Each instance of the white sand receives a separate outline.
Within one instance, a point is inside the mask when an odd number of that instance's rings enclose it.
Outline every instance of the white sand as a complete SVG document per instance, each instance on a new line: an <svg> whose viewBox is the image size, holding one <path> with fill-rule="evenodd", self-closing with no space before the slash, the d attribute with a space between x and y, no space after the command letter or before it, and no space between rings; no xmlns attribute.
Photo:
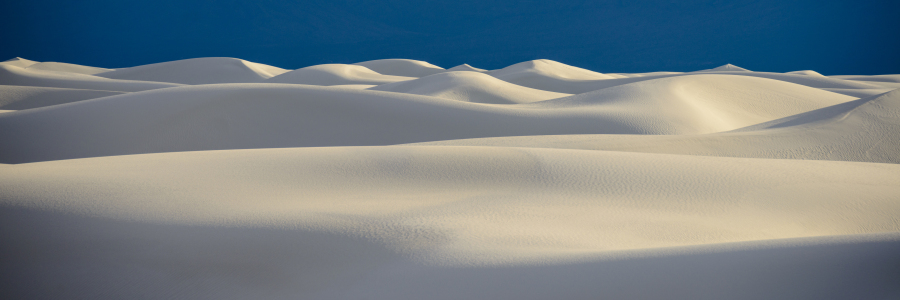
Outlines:
<svg viewBox="0 0 900 300"><path fill-rule="evenodd" d="M753 72L731 65L699 72L599 73L547 60L528 61L495 71L446 69L415 60L379 60L350 65L320 65L289 71L229 58L204 58L136 67L89 75L66 64L47 64L17 60L0 63L0 111L0 157L0 291L8 298L160 299L894 299L900 295L896 282L900 243L900 91L890 91L891 77L824 77L813 71L782 73Z"/></svg>
<svg viewBox="0 0 900 300"><path fill-rule="evenodd" d="M414 77L409 77L386 75L382 75L363 66L357 65L335 64L325 64L313 66L303 68L284 73L266 80L263 82L270 83L285 83L315 85L325 86L342 85L377 85L414 79Z"/></svg>
<svg viewBox="0 0 900 300"><path fill-rule="evenodd" d="M452 71L426 76L418 79L382 85L368 89L430 96L462 101L493 104L513 104L528 103L570 96L571 94L558 93L529 88L509 83L491 76L477 72L465 71Z"/></svg>
<svg viewBox="0 0 900 300"><path fill-rule="evenodd" d="M119 79L166 82L185 84L239 83L251 83L260 82L286 72L284 69L234 58L197 58L119 69L112 71L96 74L97 76L114 79Z"/></svg>
<svg viewBox="0 0 900 300"><path fill-rule="evenodd" d="M421 77L435 74L445 72L445 69L427 62L423 61L404 59L382 59L356 63L355 65L363 66L376 72L384 75L388 75L410 77Z"/></svg>

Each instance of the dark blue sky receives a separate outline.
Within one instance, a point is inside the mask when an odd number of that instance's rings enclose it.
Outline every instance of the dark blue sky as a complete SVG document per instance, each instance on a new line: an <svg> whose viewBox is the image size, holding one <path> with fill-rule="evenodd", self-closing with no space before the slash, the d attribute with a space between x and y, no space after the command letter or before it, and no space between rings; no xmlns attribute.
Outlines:
<svg viewBox="0 0 900 300"><path fill-rule="evenodd" d="M463 63L491 69L531 59L546 58L602 72L689 71L731 63L753 70L777 72L812 69L827 75L900 73L900 1L679 0L665 1L532 1L526 0L504 1L472 0L438 1L381 0L377 1L332 0L287 1L275 0L247 0L67 1L21 0L4 4L0 16L3 44L0 48L0 60L18 56L39 61L58 61L112 68L197 57L228 56L292 69L320 63L347 63L384 58L407 58L425 60L447 68Z"/></svg>

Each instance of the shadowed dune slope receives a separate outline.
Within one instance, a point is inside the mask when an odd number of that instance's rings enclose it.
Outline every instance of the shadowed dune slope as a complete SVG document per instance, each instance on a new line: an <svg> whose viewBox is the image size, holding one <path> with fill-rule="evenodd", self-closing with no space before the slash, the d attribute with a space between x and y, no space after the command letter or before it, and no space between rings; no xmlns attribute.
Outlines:
<svg viewBox="0 0 900 300"><path fill-rule="evenodd" d="M42 62L30 65L25 69L34 70L40 70L62 72L74 73L91 75L106 72L112 71L112 69L93 67L73 64L54 62Z"/></svg>
<svg viewBox="0 0 900 300"><path fill-rule="evenodd" d="M844 89L884 89L884 85L826 77L791 74L743 71L725 66L713 69L687 73L671 72L658 72L638 74L602 74L578 68L547 60L537 60L517 64L503 69L485 72L500 79L516 84L542 90L573 94L579 94L611 87L643 81L671 77L704 74L713 74L734 75L766 78L803 85L815 88Z"/></svg>
<svg viewBox="0 0 900 300"><path fill-rule="evenodd" d="M593 109L608 111L613 118L621 118L623 122L639 123L646 134L678 134L709 133L731 130L856 99L852 97L784 82L761 78L725 75L689 75L647 80L557 99L530 104L534 107L548 107L586 111Z"/></svg>
<svg viewBox="0 0 900 300"><path fill-rule="evenodd" d="M324 147L163 153L68 160L15 165L0 165L0 205L71 212L80 214L155 223L311 229L375 237L391 249L434 264L516 264L560 261L599 256L604 252L798 237L895 232L899 230L900 165L823 161L776 160L557 149L478 147L387 146L383 147Z"/></svg>
<svg viewBox="0 0 900 300"><path fill-rule="evenodd" d="M409 81L386 84L371 88L370 90L386 91L431 96L461 101L494 104L509 104L528 103L569 96L571 94L566 94L551 92L529 88L512 84L482 73L465 71L455 71L436 74Z"/></svg>
<svg viewBox="0 0 900 300"><path fill-rule="evenodd" d="M830 76L828 77L841 79L845 80L866 81L881 82L896 83L900 83L900 74L891 74L887 75L872 75L868 76L862 75L846 75Z"/></svg>
<svg viewBox="0 0 900 300"><path fill-rule="evenodd" d="M527 104L502 106L463 102L433 97L376 91L280 84L242 84L198 86L134 93L8 114L0 115L0 138L11 143L0 150L0 162L10 163L140 153L244 148L385 145L454 139L507 136L559 134L679 134L708 133L735 129L801 112L855 99L851 97L791 84L750 77L703 75L667 79L657 84L637 84L569 97ZM764 83L765 88L753 87Z"/></svg>
<svg viewBox="0 0 900 300"><path fill-rule="evenodd" d="M234 58L212 57L210 58L197 58L146 65L128 68L123 68L108 72L96 74L97 76L115 79L167 82L185 84L246 83L257 83L286 72L287 70L275 67Z"/></svg>
<svg viewBox="0 0 900 300"><path fill-rule="evenodd" d="M524 62L512 65L505 68L486 72L487 74L511 83L532 88L561 93L575 94L582 93L597 89L587 83L600 80L610 79L614 79L615 77L564 64L550 60L543 59Z"/></svg>
<svg viewBox="0 0 900 300"><path fill-rule="evenodd" d="M101 90L129 92L180 86L182 84L128 80L123 80L111 79L84 74L37 70L27 69L19 67L7 65L0 65L0 84L7 85L33 86L78 89Z"/></svg>
<svg viewBox="0 0 900 300"><path fill-rule="evenodd" d="M123 92L58 88L41 87L19 86L0 85L0 109L9 110L21 110L60 104L121 94Z"/></svg>
<svg viewBox="0 0 900 300"><path fill-rule="evenodd" d="M722 71L735 72L753 72L749 70L732 64L727 64L712 69L702 70L696 72L718 72Z"/></svg>
<svg viewBox="0 0 900 300"><path fill-rule="evenodd" d="M302 68L284 73L266 80L263 82L270 83L283 83L302 84L326 86L339 85L378 85L395 82L415 79L416 78L380 74L360 65L332 64L326 64Z"/></svg>
<svg viewBox="0 0 900 300"><path fill-rule="evenodd" d="M473 67L467 64L462 64L446 70L450 72L458 71L462 71L481 72L487 72L487 70Z"/></svg>
<svg viewBox="0 0 900 300"><path fill-rule="evenodd" d="M735 131L702 135L662 136L615 135L572 135L505 137L423 143L423 145L455 145L476 146L561 148L700 155L766 158L833 160L890 163L900 163L900 158L897 154L900 142L900 89L886 94L852 101L755 125Z"/></svg>
<svg viewBox="0 0 900 300"><path fill-rule="evenodd" d="M440 67L424 61L405 59L382 59L356 63L353 65L361 65L381 74L388 75L410 77L421 77L435 74L447 71Z"/></svg>
<svg viewBox="0 0 900 300"><path fill-rule="evenodd" d="M0 65L17 66L15 67L28 68L26 67L39 63L36 61L34 61L18 57L17 57L1 62L0 61Z"/></svg>
<svg viewBox="0 0 900 300"><path fill-rule="evenodd" d="M784 73L786 74L805 75L809 76L824 77L824 76L817 72L812 70L803 70L799 71L795 71Z"/></svg>

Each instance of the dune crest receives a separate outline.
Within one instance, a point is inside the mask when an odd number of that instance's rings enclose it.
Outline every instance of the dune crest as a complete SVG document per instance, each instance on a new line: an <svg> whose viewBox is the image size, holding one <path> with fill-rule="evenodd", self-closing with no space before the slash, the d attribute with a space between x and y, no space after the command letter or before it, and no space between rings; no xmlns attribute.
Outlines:
<svg viewBox="0 0 900 300"><path fill-rule="evenodd" d="M571 94L557 93L534 89L516 85L500 80L494 77L476 72L462 71L452 71L428 76L413 80L382 85L369 89L438 97L461 101L494 104L510 104L529 103L568 96Z"/></svg>
<svg viewBox="0 0 900 300"><path fill-rule="evenodd" d="M586 88L580 83L600 80L613 79L615 77L572 66L567 65L551 60L541 59L515 64L502 69L487 72L487 74L511 83L532 88L561 93L576 94L594 90L590 87Z"/></svg>
<svg viewBox="0 0 900 300"><path fill-rule="evenodd" d="M356 63L353 65L358 65L366 67L380 74L387 75L410 77L421 77L435 74L446 71L444 69L424 61L405 59L381 59L379 60L375 60Z"/></svg>
<svg viewBox="0 0 900 300"><path fill-rule="evenodd" d="M100 68L73 64L54 62L42 62L30 65L25 69L34 70L39 70L52 71L74 73L91 75L105 72L112 71L112 69Z"/></svg>
<svg viewBox="0 0 900 300"><path fill-rule="evenodd" d="M27 68L27 67L38 63L37 61L33 61L26 59L18 57L16 57L2 62L0 62L0 65L7 65L19 67L23 68Z"/></svg>
<svg viewBox="0 0 900 300"><path fill-rule="evenodd" d="M127 68L122 68L107 72L95 74L96 76L114 79L167 82L192 85L201 84L230 83L253 83L260 82L288 71L283 69L233 58L213 57L215 58L199 58L160 63Z"/></svg>
<svg viewBox="0 0 900 300"><path fill-rule="evenodd" d="M473 67L467 64L462 64L446 70L449 72L458 71L484 72L487 72L488 70Z"/></svg>
<svg viewBox="0 0 900 300"><path fill-rule="evenodd" d="M414 79L413 77L407 77L387 75L382 75L363 66L359 65L333 64L326 64L302 68L284 73L266 80L263 82L270 83L284 83L303 84L327 86L338 85L377 85Z"/></svg>

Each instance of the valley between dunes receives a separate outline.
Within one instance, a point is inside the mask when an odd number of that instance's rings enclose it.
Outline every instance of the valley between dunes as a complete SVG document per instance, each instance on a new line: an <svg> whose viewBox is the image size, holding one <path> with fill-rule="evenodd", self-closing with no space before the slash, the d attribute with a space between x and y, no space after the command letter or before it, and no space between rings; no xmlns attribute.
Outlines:
<svg viewBox="0 0 900 300"><path fill-rule="evenodd" d="M755 72L732 65L692 72L600 73L548 60L527 61L492 71L463 64L447 69L423 61L388 59L348 64L327 64L289 70L233 58L200 58L115 69L16 58L0 63L0 219L1 293L3 299L249 299L895 299L900 296L900 96L900 75L824 75L808 70L784 73Z"/></svg>

